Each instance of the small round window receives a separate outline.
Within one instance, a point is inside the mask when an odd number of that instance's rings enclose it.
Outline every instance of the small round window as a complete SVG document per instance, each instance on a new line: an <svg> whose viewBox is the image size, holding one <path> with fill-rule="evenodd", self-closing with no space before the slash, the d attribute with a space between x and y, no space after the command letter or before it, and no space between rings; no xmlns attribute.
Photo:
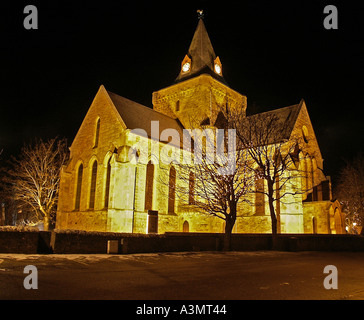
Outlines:
<svg viewBox="0 0 364 320"><path fill-rule="evenodd" d="M302 135L305 142L308 143L308 130L306 126L304 125L302 128Z"/></svg>

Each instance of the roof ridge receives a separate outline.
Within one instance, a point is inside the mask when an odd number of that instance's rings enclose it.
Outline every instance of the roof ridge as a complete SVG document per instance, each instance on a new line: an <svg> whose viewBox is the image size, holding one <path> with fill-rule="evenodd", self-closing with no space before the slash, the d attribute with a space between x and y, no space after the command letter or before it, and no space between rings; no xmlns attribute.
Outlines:
<svg viewBox="0 0 364 320"><path fill-rule="evenodd" d="M172 129L176 130L179 134L181 139L183 136L183 131L184 127L178 120L157 111L149 107L119 95L110 91L106 91L120 116L123 121L128 129L140 129L144 130L147 134L149 138L152 138L152 121L158 121L159 134L166 129Z"/></svg>
<svg viewBox="0 0 364 320"><path fill-rule="evenodd" d="M291 105L284 107L279 108L266 111L253 114L252 114L246 117L251 117L257 115L266 114L278 111L278 110L282 110L296 107L300 107L302 105L301 102L293 105Z"/></svg>
<svg viewBox="0 0 364 320"><path fill-rule="evenodd" d="M137 104L144 107L151 109L151 108L140 103L125 97L120 95L108 90L106 90L108 94L111 94L121 98L129 101L135 104Z"/></svg>
<svg viewBox="0 0 364 320"><path fill-rule="evenodd" d="M163 117L164 117L168 118L172 120L177 120L173 118L160 112L156 110L151 107L147 106L132 100L123 96L117 94L113 92L107 90L108 95L109 94L111 93L111 94L123 99L127 100L131 102L147 109L151 111L152 112L154 112Z"/></svg>
<svg viewBox="0 0 364 320"><path fill-rule="evenodd" d="M245 117L249 119L255 119L252 117L259 117L271 114L276 116L280 128L281 134L279 134L279 139L288 139L294 127L303 104L303 99L297 104L292 105L255 114ZM277 136L274 140L279 140Z"/></svg>

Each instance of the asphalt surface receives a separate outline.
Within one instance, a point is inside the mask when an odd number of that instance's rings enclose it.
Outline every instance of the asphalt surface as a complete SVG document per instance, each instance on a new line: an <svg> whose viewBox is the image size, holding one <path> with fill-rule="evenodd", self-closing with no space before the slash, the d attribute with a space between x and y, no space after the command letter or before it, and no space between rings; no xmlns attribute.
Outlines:
<svg viewBox="0 0 364 320"><path fill-rule="evenodd" d="M115 255L42 255L0 254L0 299L14 300L95 300L247 300L364 300L364 252L288 252L259 251L255 252L203 252ZM324 280L328 275L323 272L326 265L334 265L338 270L337 289L324 289ZM28 265L36 266L37 282L25 277L36 275L30 271L24 274L24 268ZM37 284L37 289L25 289L24 281L29 284Z"/></svg>

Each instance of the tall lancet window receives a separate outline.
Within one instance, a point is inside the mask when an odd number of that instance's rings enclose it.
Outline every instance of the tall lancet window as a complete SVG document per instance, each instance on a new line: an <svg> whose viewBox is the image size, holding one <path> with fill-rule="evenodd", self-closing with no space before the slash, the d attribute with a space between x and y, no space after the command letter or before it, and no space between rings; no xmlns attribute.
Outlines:
<svg viewBox="0 0 364 320"><path fill-rule="evenodd" d="M153 196L153 190L154 170L154 165L149 161L146 168L146 179L145 198L145 210L152 210Z"/></svg>
<svg viewBox="0 0 364 320"><path fill-rule="evenodd" d="M109 204L109 197L110 189L111 171L111 166L110 162L111 160L111 156L109 160L108 159L107 170L106 176L105 193L105 198L104 207L107 208L108 208Z"/></svg>
<svg viewBox="0 0 364 320"><path fill-rule="evenodd" d="M261 173L259 171L256 175L255 184L255 215L265 215L264 187L264 180Z"/></svg>
<svg viewBox="0 0 364 320"><path fill-rule="evenodd" d="M96 159L93 163L91 175L90 195L89 202L89 207L90 209L94 209L95 204L96 188L97 169L97 163Z"/></svg>
<svg viewBox="0 0 364 320"><path fill-rule="evenodd" d="M94 142L94 147L98 147L99 142L100 128L100 118L98 118L96 124Z"/></svg>
<svg viewBox="0 0 364 320"><path fill-rule="evenodd" d="M82 182L83 170L83 166L81 163L80 165L77 172L77 178L76 189L75 206L75 210L79 210L80 208L81 194Z"/></svg>
<svg viewBox="0 0 364 320"><path fill-rule="evenodd" d="M195 185L195 177L193 172L190 172L189 175L189 188L188 201L189 205L194 205L195 203L194 193Z"/></svg>
<svg viewBox="0 0 364 320"><path fill-rule="evenodd" d="M174 213L175 203L175 196L176 178L176 171L174 167L173 166L170 168L169 177L169 185L168 204L168 213Z"/></svg>

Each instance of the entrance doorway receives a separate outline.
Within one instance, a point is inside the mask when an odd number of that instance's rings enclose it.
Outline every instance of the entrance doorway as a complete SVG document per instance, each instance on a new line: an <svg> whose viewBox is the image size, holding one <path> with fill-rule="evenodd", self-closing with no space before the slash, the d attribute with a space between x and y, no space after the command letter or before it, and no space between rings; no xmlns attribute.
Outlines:
<svg viewBox="0 0 364 320"><path fill-rule="evenodd" d="M183 226L183 232L189 232L189 225L188 221L184 221Z"/></svg>
<svg viewBox="0 0 364 320"><path fill-rule="evenodd" d="M152 210L148 210L148 234L151 233L158 233L158 211Z"/></svg>

